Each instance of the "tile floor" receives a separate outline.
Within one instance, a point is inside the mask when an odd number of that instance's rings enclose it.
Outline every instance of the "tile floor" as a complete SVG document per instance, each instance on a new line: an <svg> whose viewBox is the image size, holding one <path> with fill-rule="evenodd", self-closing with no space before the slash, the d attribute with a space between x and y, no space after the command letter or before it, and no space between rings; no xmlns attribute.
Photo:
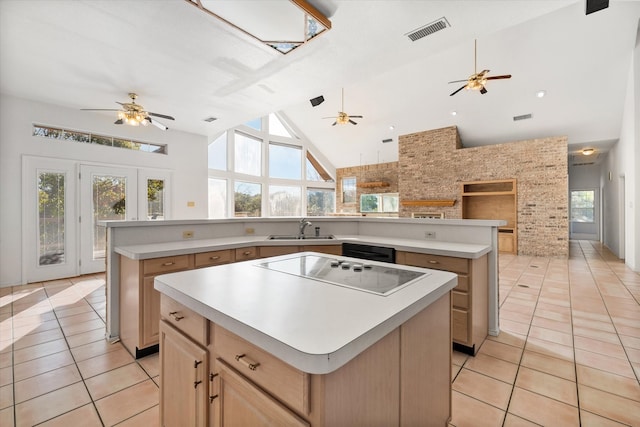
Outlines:
<svg viewBox="0 0 640 427"><path fill-rule="evenodd" d="M640 426L640 277L595 242L571 242L570 260L500 255L501 335L486 340L475 357L453 353L453 426ZM105 296L103 275L92 275L0 290L0 426L158 426L158 354L135 361L119 343L109 344L104 340Z"/></svg>

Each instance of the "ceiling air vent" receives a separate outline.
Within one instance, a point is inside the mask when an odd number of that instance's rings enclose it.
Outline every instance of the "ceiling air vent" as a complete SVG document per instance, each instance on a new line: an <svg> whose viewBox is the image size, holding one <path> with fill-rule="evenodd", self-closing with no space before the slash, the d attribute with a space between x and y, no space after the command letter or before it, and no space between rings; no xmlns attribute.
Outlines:
<svg viewBox="0 0 640 427"><path fill-rule="evenodd" d="M584 166L593 165L596 163L594 162L584 162L582 163L573 163L572 166Z"/></svg>
<svg viewBox="0 0 640 427"><path fill-rule="evenodd" d="M205 122L209 122L210 123L218 119L215 117L209 117L204 119Z"/></svg>
<svg viewBox="0 0 640 427"><path fill-rule="evenodd" d="M415 41L432 34L436 32L444 29L451 26L446 19L443 17L439 19L415 30L409 33L405 34L411 41Z"/></svg>
<svg viewBox="0 0 640 427"><path fill-rule="evenodd" d="M528 114L516 116L513 117L513 120L516 121L531 119L532 117L532 113Z"/></svg>
<svg viewBox="0 0 640 427"><path fill-rule="evenodd" d="M391 138L387 139L383 139L382 142L383 143L389 143L393 141L393 139Z"/></svg>

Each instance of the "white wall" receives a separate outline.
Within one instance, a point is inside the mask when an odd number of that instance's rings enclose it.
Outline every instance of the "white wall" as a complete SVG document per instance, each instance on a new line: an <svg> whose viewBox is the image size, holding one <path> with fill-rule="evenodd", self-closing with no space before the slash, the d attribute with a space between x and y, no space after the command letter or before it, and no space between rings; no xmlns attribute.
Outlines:
<svg viewBox="0 0 640 427"><path fill-rule="evenodd" d="M171 130L163 131L153 126L145 127L118 126L113 124L114 118L102 113L81 111L27 100L0 94L0 286L21 283L22 259L22 220L25 216L22 210L22 157L26 155L66 159L86 163L124 166L142 168L158 168L172 171L171 210L174 219L207 218L207 137ZM52 140L32 136L32 124L37 124L134 139L143 142L168 144L168 155L162 155L74 142ZM195 202L195 207L186 207L189 201Z"/></svg>

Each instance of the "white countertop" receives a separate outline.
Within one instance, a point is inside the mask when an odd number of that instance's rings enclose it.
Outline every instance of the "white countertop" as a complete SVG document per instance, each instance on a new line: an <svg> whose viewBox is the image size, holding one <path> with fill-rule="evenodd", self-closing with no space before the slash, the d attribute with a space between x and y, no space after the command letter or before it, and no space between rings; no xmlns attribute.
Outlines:
<svg viewBox="0 0 640 427"><path fill-rule="evenodd" d="M139 245L119 246L114 249L116 253L132 259L141 260L168 256L172 256L258 245L263 246L318 245L339 245L345 242L359 243L392 247L398 250L471 259L477 259L491 251L491 245L436 241L359 235L334 235L335 239L281 240L268 240L268 236L252 236L246 236L177 241Z"/></svg>
<svg viewBox="0 0 640 427"><path fill-rule="evenodd" d="M452 273L397 265L393 267L431 273L388 295L383 296L258 267L266 259L260 259L158 276L155 280L155 289L302 371L317 374L324 374L334 371L455 287L458 277ZM305 252L296 254L267 258L272 261L308 254L331 257L325 254ZM389 264L366 261L372 264L385 266Z"/></svg>

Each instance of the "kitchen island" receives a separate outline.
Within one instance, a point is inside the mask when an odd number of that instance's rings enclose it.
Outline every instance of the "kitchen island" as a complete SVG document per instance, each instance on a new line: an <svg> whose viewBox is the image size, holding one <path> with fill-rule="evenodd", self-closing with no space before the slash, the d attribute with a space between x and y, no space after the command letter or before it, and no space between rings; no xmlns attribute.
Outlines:
<svg viewBox="0 0 640 427"><path fill-rule="evenodd" d="M324 272L357 275L368 272L329 263L334 260L347 261L362 266L362 260L309 252L295 254L162 275L155 278L155 288L162 294L160 332L161 369L161 415L163 426L191 420L190 425L325 425L446 425L450 415L451 300L449 291L457 285L456 275L448 272L366 261L369 267L380 270L381 282L393 282L399 274L406 278L399 286L374 290L336 283L340 281ZM304 265L298 274L280 265Z"/></svg>

